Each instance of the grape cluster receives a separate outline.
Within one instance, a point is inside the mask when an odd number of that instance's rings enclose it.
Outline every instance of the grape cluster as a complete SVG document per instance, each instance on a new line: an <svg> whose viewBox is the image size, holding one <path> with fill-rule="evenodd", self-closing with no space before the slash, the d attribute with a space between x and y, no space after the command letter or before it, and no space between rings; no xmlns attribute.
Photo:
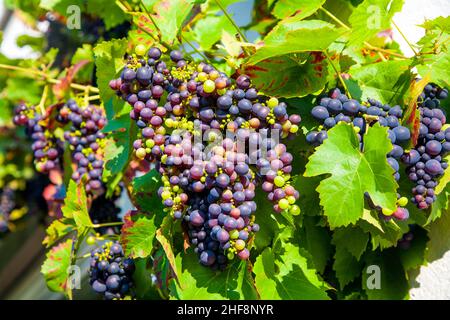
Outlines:
<svg viewBox="0 0 450 320"><path fill-rule="evenodd" d="M443 128L446 122L446 117L442 109L440 109L440 100L446 99L449 92L445 89L441 89L434 85L428 84L425 88L419 99L420 125L418 141L414 149L402 157L404 163L408 166L407 171L409 179L416 184L412 190L413 196L411 201L416 204L419 209L427 209L436 199L434 189L437 185L439 177L443 174L448 165L444 158L445 154L450 151L450 128L445 129Z"/></svg>
<svg viewBox="0 0 450 320"><path fill-rule="evenodd" d="M259 94L248 76L240 75L235 81L206 63L196 64L185 60L179 51L170 52L169 59L155 46L146 51L144 46L137 46L134 55L130 56L120 78L111 80L110 87L133 107L129 115L140 129L140 136L134 143L135 154L138 159L154 162L162 177L163 185L158 192L168 213L176 219L183 219L190 239L200 257L201 264L221 269L236 255L242 259L249 259L247 241L259 228L253 215L257 209L254 200L256 186L261 184L277 212L286 211L296 215L301 210L295 203L299 196L298 192L291 186L292 156L278 140L290 137L298 131L299 115L287 115L286 103Z"/></svg>
<svg viewBox="0 0 450 320"><path fill-rule="evenodd" d="M10 188L6 187L1 190L0 199L0 234L2 233L6 233L9 229L9 216L16 206L15 199L14 191Z"/></svg>
<svg viewBox="0 0 450 320"><path fill-rule="evenodd" d="M105 191L101 180L103 171L103 154L105 139L105 134L100 130L106 125L106 119L101 108L94 105L90 105L80 108L74 100L69 100L59 111L57 118L59 122L70 124L70 128L64 132L64 139L69 143L72 153L73 162L75 163L76 169L72 175L72 179L79 183L83 177L86 177L86 191L95 194L101 194Z"/></svg>
<svg viewBox="0 0 450 320"><path fill-rule="evenodd" d="M355 130L360 143L360 147L362 150L364 139L364 135L368 126L376 122L384 127L388 127L388 136L392 143L393 148L387 155L388 164L395 170L394 177L397 181L400 179L399 168L399 161L404 155L404 147L411 138L411 134L409 129L401 125L402 109L397 105L392 107L388 104L384 104L374 99L370 99L366 102L362 103L354 99L350 99L337 88L330 91L329 95L320 99L320 103L311 110L311 115L320 122L319 130L309 132L306 136L306 141L312 145L316 146L322 144L327 137L327 130L333 127L340 122L352 124ZM404 220L409 217L409 213L407 209L402 207L407 204L407 199L402 197L398 196L398 203L399 207L392 213L372 205L372 207L387 216L392 216L400 220Z"/></svg>
<svg viewBox="0 0 450 320"><path fill-rule="evenodd" d="M47 173L51 170L56 169L59 165L63 150L63 142L62 142L54 136L53 132L47 128L46 121L49 121L44 116L37 112L36 108L33 106L28 107L24 104L19 104L15 109L15 114L13 118L14 123L17 125L25 126L28 135L30 135L33 142L32 149L34 153L35 165L37 172Z"/></svg>
<svg viewBox="0 0 450 320"><path fill-rule="evenodd" d="M90 284L95 292L103 295L106 300L121 299L128 295L132 295L133 281L132 277L135 270L135 264L133 259L124 257L123 249L118 242L108 242L101 247L96 249L91 252L90 269L89 273L90 277Z"/></svg>

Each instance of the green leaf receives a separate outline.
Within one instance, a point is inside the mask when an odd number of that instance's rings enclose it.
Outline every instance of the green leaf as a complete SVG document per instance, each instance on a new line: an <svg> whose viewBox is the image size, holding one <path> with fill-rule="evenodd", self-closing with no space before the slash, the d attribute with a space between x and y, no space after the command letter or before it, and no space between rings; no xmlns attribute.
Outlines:
<svg viewBox="0 0 450 320"><path fill-rule="evenodd" d="M337 247L343 248L353 255L358 261L366 249L369 239L369 235L360 228L358 227L347 227L345 228L340 228L335 230L333 236L333 244Z"/></svg>
<svg viewBox="0 0 450 320"><path fill-rule="evenodd" d="M442 87L449 87L450 67L450 53L448 50L448 43L450 40L450 18L437 17L436 19L427 21L422 25L426 30L425 36L420 39L418 43L421 48L420 52L421 54L417 61L418 62L417 69L421 76L424 77L428 75L430 77L430 81Z"/></svg>
<svg viewBox="0 0 450 320"><path fill-rule="evenodd" d="M312 53L310 54L286 55L267 59L251 66L246 66L245 71L252 79L253 84L261 91L268 95L281 96L288 98L295 97L299 97L322 91L326 84L328 72L327 61L316 57L320 57L320 53Z"/></svg>
<svg viewBox="0 0 450 320"><path fill-rule="evenodd" d="M87 200L85 191L83 183L76 183L75 181L71 180L69 184L64 204L62 208L63 216L66 218L74 220L80 235L87 228L92 227L92 222L89 216L87 205Z"/></svg>
<svg viewBox="0 0 450 320"><path fill-rule="evenodd" d="M449 81L450 75L450 52L446 50L438 54L429 54L423 56L424 61L419 65L417 65L417 69L420 74L424 76L429 74L430 78L430 81L443 88L449 87L450 83ZM447 43L450 39L450 35L447 39Z"/></svg>
<svg viewBox="0 0 450 320"><path fill-rule="evenodd" d="M90 62L77 72L75 79L82 83L88 82L92 80L92 75L94 68L94 56L91 44L83 44L83 46L78 48L73 56L71 61L72 65L74 65L81 61L86 60Z"/></svg>
<svg viewBox="0 0 450 320"><path fill-rule="evenodd" d="M195 25L193 32L193 36L195 40L200 46L200 50L206 51L212 48L212 46L220 40L223 32L233 33L234 29L233 25L229 21L226 16L222 15L223 16L208 16L203 19L199 20Z"/></svg>
<svg viewBox="0 0 450 320"><path fill-rule="evenodd" d="M432 222L438 219L439 218L448 211L450 200L450 184L447 184L445 188L437 195L437 199L433 204L431 210L431 212L426 223L427 225Z"/></svg>
<svg viewBox="0 0 450 320"><path fill-rule="evenodd" d="M163 210L163 206L160 198L158 197L157 192L158 189L161 185L160 174L154 169L139 177L134 178L132 184L132 197L134 205L141 211L147 213L158 212Z"/></svg>
<svg viewBox="0 0 450 320"><path fill-rule="evenodd" d="M202 1L202 7L201 5L202 12L209 13L216 13L217 11L221 11L220 7L217 4L216 0L205 0L207 1ZM226 9L229 5L240 2L242 2L245 0L219 0L222 7ZM196 1L198 0L194 0L192 2Z"/></svg>
<svg viewBox="0 0 450 320"><path fill-rule="evenodd" d="M261 255L257 257L254 268L256 286L260 294L262 299L305 300L325 300L330 299L326 293L327 285L317 277L315 269L308 269L308 259L302 254L306 253L292 244L285 243L283 247L284 251L278 259L276 259L271 249L266 248Z"/></svg>
<svg viewBox="0 0 450 320"><path fill-rule="evenodd" d="M68 269L70 265L71 260L72 240L68 239L67 241L55 246L47 253L46 258L41 268L41 272L44 276L47 285L50 290L56 292L61 292L65 293L68 289L67 287Z"/></svg>
<svg viewBox="0 0 450 320"><path fill-rule="evenodd" d="M117 78L119 73L124 65L123 57L126 51L127 45L127 39L116 39L111 41L105 41L100 43L95 46L94 50L96 69L96 75L97 83L102 101L105 105L109 104L113 107L106 108L108 120L112 119L123 110L125 104L115 93L109 86L109 82L113 79Z"/></svg>
<svg viewBox="0 0 450 320"><path fill-rule="evenodd" d="M16 102L21 101L25 98L27 103L34 104L38 104L41 98L42 88L37 81L32 81L28 78L14 77L9 77L6 82L6 87L4 91L3 91L5 96L1 99L7 99Z"/></svg>
<svg viewBox="0 0 450 320"><path fill-rule="evenodd" d="M409 229L407 222L397 222L393 220L387 221L387 222L377 218L378 213L372 211L369 216L366 209L364 215L358 224L365 232L369 232L371 235L370 239L372 248L373 251L378 248L383 249L389 248L397 245L397 243L402 237ZM371 217L372 221L366 219L368 216ZM374 222L378 220L378 223Z"/></svg>
<svg viewBox="0 0 450 320"><path fill-rule="evenodd" d="M278 0L272 12L274 16L280 19L290 16L294 14L300 18L298 19L303 19L311 15L319 9L325 2L325 0Z"/></svg>
<svg viewBox="0 0 450 320"><path fill-rule="evenodd" d="M432 20L427 20L420 26L428 30L438 29L439 30L448 33L450 33L450 17L448 16L446 17L440 16Z"/></svg>
<svg viewBox="0 0 450 320"><path fill-rule="evenodd" d="M171 285L171 281L174 277L173 270L170 265L169 261L165 252L161 245L155 251L152 256L153 260L153 271L155 276L155 280L156 285L161 291L164 295L168 297L169 295ZM179 279L175 279L177 281Z"/></svg>
<svg viewBox="0 0 450 320"><path fill-rule="evenodd" d="M174 220L169 214L163 220L160 228L156 230L156 238L161 245L162 248L169 263L173 277L176 279L178 278L178 273L173 250L173 241L172 243L173 236L172 231L172 227Z"/></svg>
<svg viewBox="0 0 450 320"><path fill-rule="evenodd" d="M394 14L400 11L403 5L403 0L366 0L355 8L349 18L349 21L352 28L349 40L349 45L358 45L374 36L379 32L391 28L391 20Z"/></svg>
<svg viewBox="0 0 450 320"><path fill-rule="evenodd" d="M109 0L88 0L87 3L87 12L97 16L101 18L104 22L107 30L124 22L127 18L126 14L116 3Z"/></svg>
<svg viewBox="0 0 450 320"><path fill-rule="evenodd" d="M413 270L419 267L425 263L425 256L427 249L427 242L429 239L427 235L427 231L419 227L416 227L413 232L414 237L410 243L410 246L406 249L398 248L398 254L402 263L403 267L405 271Z"/></svg>
<svg viewBox="0 0 450 320"><path fill-rule="evenodd" d="M388 61L361 66L357 66L350 68L349 72L351 79L357 81L360 90L362 90L362 94L351 92L353 97L364 101L371 98L381 101L383 103L401 103L403 99L403 95L408 89L413 76L410 70L411 60L390 60Z"/></svg>
<svg viewBox="0 0 450 320"><path fill-rule="evenodd" d="M281 21L264 39L264 45L258 49L248 60L244 66L244 71L251 76L255 86L266 94L282 96L287 98L301 96L321 91L327 82L328 64L324 55L317 51L323 51L340 36L341 30L326 22L315 20L300 20L295 16Z"/></svg>
<svg viewBox="0 0 450 320"><path fill-rule="evenodd" d="M292 53L306 52L311 51L325 51L330 45L330 44L338 38L343 30L337 29L334 25L318 20L300 20L295 16L281 21L264 39L264 45L257 50L255 54L251 56L247 62L248 65L254 65L264 60L275 57L282 56Z"/></svg>
<svg viewBox="0 0 450 320"><path fill-rule="evenodd" d="M106 142L104 153L105 168L103 172L103 179L107 181L108 192L110 193L115 190L115 188L120 181L122 175L132 156L132 152L134 149L132 145L137 135L137 129L134 123L126 113L118 118L110 120L107 125L103 130L103 132L113 132L108 134L109 138Z"/></svg>
<svg viewBox="0 0 450 320"><path fill-rule="evenodd" d="M343 288L348 284L357 278L361 276L362 267L362 263L358 262L358 260L348 251L343 247L337 246L334 258L333 269L336 273L336 276L339 282L341 288Z"/></svg>
<svg viewBox="0 0 450 320"><path fill-rule="evenodd" d="M156 233L157 227L155 223L156 216L150 217L132 212L124 216L124 224L121 231L121 242L124 247L124 251L126 255L136 258L145 258L149 256L153 249L153 241Z"/></svg>
<svg viewBox="0 0 450 320"><path fill-rule="evenodd" d="M374 300L394 300L405 299L408 293L408 282L405 276L405 273L400 260L393 248L382 252L377 251L367 257L362 279L362 285L369 299ZM380 269L380 289L369 289L367 285L369 283L373 283L368 278L376 274L366 272L368 266L378 266Z"/></svg>
<svg viewBox="0 0 450 320"><path fill-rule="evenodd" d="M46 236L42 243L48 248L52 246L58 241L71 232L75 230L74 221L71 219L57 219L52 222L46 229Z"/></svg>
<svg viewBox="0 0 450 320"><path fill-rule="evenodd" d="M177 268L179 271L179 285L172 280L171 289L171 295L176 298L182 300L221 300L225 299L234 300L256 300L258 297L254 284L250 262L237 260L233 262L223 271L214 271L207 267L201 265L198 261L197 255L191 251L187 254L179 254L176 258Z"/></svg>
<svg viewBox="0 0 450 320"><path fill-rule="evenodd" d="M187 0L163 0L156 3L154 7L155 16L155 20L158 27L161 33L161 40L169 43L173 41L176 37L183 23L190 13L192 8L193 8L194 4Z"/></svg>
<svg viewBox="0 0 450 320"><path fill-rule="evenodd" d="M312 258L315 267L319 273L323 273L327 264L331 257L332 250L331 243L331 238L326 228L319 226L317 222L319 219L319 217L311 216L304 216L303 223L303 228L299 229L300 243L299 243L301 247L308 251Z"/></svg>
<svg viewBox="0 0 450 320"><path fill-rule="evenodd" d="M359 152L359 142L352 126L345 124L339 124L328 131L328 137L309 159L304 176L316 176L324 174L332 174L327 178L322 180L317 189L320 195L320 201L331 228L345 226L356 223L363 215L364 205L364 193L368 192L374 204L390 210L395 210L397 197L396 192L398 186L393 177L394 172L387 162L386 155L393 147L387 137L387 129L382 127L378 123L369 128L364 140L364 153Z"/></svg>
<svg viewBox="0 0 450 320"><path fill-rule="evenodd" d="M446 209L442 209L442 217L429 225L428 228L429 232L428 233L429 240L426 246L427 250L425 256L427 261L430 262L440 259L449 251L450 247L450 211L447 206Z"/></svg>
<svg viewBox="0 0 450 320"><path fill-rule="evenodd" d="M152 281L152 270L147 259L143 259L137 258L139 259L135 259L135 263L136 269L133 275L134 288L137 298L141 299L150 300L157 300L161 298L156 289Z"/></svg>

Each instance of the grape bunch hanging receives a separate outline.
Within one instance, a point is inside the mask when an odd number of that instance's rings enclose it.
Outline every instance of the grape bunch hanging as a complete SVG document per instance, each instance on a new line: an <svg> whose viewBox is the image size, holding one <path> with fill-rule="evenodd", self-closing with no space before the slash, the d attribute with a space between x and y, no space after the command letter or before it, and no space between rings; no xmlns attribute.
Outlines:
<svg viewBox="0 0 450 320"><path fill-rule="evenodd" d="M387 155L388 164L395 170L394 177L397 182L400 178L399 169L399 161L404 155L404 147L411 138L411 134L409 129L401 125L402 109L397 105L392 107L388 104L384 104L374 99L370 99L366 102L362 103L354 99L350 99L337 88L330 91L329 95L320 99L320 104L314 107L311 111L312 116L320 123L319 127L319 131L313 130L306 135L306 141L312 145L316 146L322 144L327 137L327 130L335 126L337 123L342 122L353 125L360 143L360 149L363 150L364 136L368 126L376 122L384 127L388 127L388 136L391 141L393 148ZM405 207L408 201L407 198L397 195L397 199L398 208L393 212L389 212L385 209L377 207L371 202L370 197L366 193L366 197L370 206L379 212L381 217L387 219L393 217L399 220L405 220L409 218L409 212Z"/></svg>
<svg viewBox="0 0 450 320"><path fill-rule="evenodd" d="M154 162L162 177L163 185L158 192L167 211L174 219L182 219L191 243L199 256L201 264L221 269L236 256L244 260L249 258L248 241L259 228L255 221L256 204L254 200L256 187L261 184L276 212L285 212L296 215L301 211L296 204L299 194L292 185L291 176L293 157L280 140L291 137L298 131L299 115L287 115L286 104L273 97L263 96L253 87L249 76L241 75L235 80L206 63L195 63L185 60L181 52L174 50L167 58L156 46L146 50L144 46L140 45L135 48L135 54L129 56L126 64L119 78L110 81L110 87L133 107L129 115L140 129L139 138L134 143L135 155L138 159Z"/></svg>
<svg viewBox="0 0 450 320"><path fill-rule="evenodd" d="M450 128L443 128L446 122L446 115L440 107L440 100L444 100L448 97L448 93L447 89L442 89L432 84L428 84L424 89L419 99L418 107L420 114L420 125L418 141L414 149L411 150L409 154L403 157L405 164L408 165L407 171L409 179L416 185L412 190L413 196L411 201L416 204L419 209L426 209L437 199L434 190L438 183L438 179L444 172L448 165L444 158L446 154L450 151Z"/></svg>
<svg viewBox="0 0 450 320"><path fill-rule="evenodd" d="M102 246L92 251L91 255L89 276L90 276L89 282L95 292L103 295L106 300L118 299L122 299L129 294L133 297L133 279L132 277L135 271L135 264L133 259L125 258L121 245L117 242L108 241Z"/></svg>

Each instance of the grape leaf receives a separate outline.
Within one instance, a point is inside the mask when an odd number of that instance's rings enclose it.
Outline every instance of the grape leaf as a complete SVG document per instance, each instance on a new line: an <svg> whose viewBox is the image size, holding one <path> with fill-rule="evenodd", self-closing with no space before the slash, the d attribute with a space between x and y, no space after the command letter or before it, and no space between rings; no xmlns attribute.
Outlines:
<svg viewBox="0 0 450 320"><path fill-rule="evenodd" d="M286 54L313 51L323 51L327 49L333 41L339 37L342 31L331 24L322 21L314 20L307 20L299 21L295 16L280 22L264 39L264 45L257 50L247 61L246 65L256 65L257 63L270 58L287 55Z"/></svg>
<svg viewBox="0 0 450 320"><path fill-rule="evenodd" d="M70 265L71 260L72 240L68 239L67 241L59 244L50 249L46 256L46 259L43 264L41 268L41 272L44 276L47 285L50 290L57 292L61 292L65 293L68 288L67 287L68 269Z"/></svg>
<svg viewBox="0 0 450 320"><path fill-rule="evenodd" d="M365 210L364 218L358 222L358 226L362 228L365 232L369 232L371 235L370 239L372 250L379 248L383 250L397 245L397 243L402 237L409 229L407 222L397 222L392 219L388 221L384 221L378 218L378 224L374 223L367 220L367 210ZM376 212L372 212L371 217L375 220L374 216L378 216Z"/></svg>
<svg viewBox="0 0 450 320"><path fill-rule="evenodd" d="M124 22L127 18L126 14L116 3L109 0L91 0L87 2L87 12L100 17L104 22L107 30ZM107 8L107 10L102 10L102 8Z"/></svg>
<svg viewBox="0 0 450 320"><path fill-rule="evenodd" d="M336 273L336 276L339 282L340 287L343 288L348 284L360 276L361 276L362 264L348 251L344 247L338 246L334 256L333 269Z"/></svg>
<svg viewBox="0 0 450 320"><path fill-rule="evenodd" d="M149 262L147 259L143 259L137 258L139 259L135 259L135 264L136 268L133 277L134 288L137 298L141 299L152 300L157 300L161 298L156 289L152 281L152 269L148 266Z"/></svg>
<svg viewBox="0 0 450 320"><path fill-rule="evenodd" d="M155 22L159 29L161 34L161 40L167 42L171 43L176 37L184 21L188 16L192 9L194 4L187 0L163 0L155 3L153 10L156 14L154 18Z"/></svg>
<svg viewBox="0 0 450 320"><path fill-rule="evenodd" d="M446 17L440 16L436 18L431 20L427 20L420 26L428 30L438 29L439 30L448 33L450 33L450 17Z"/></svg>
<svg viewBox="0 0 450 320"><path fill-rule="evenodd" d="M439 195L446 187L450 181L450 167L447 167L447 169L445 169L444 174L439 179L438 184L435 189L436 196L437 195ZM445 155L444 160L445 162L450 163L450 154L446 156Z"/></svg>
<svg viewBox="0 0 450 320"><path fill-rule="evenodd" d="M449 207L450 197L450 184L447 184L445 188L437 195L437 199L433 204L431 208L431 212L426 223L426 225L427 225L432 222L441 217L447 211Z"/></svg>
<svg viewBox="0 0 450 320"><path fill-rule="evenodd" d="M408 282L405 276L405 273L399 257L393 249L389 249L382 252L377 251L367 256L362 279L362 285L369 299L378 300L394 300L405 299L408 293ZM368 278L376 275L373 273L367 272L369 266L376 266L380 268L380 288L369 289L367 285L373 282Z"/></svg>
<svg viewBox="0 0 450 320"><path fill-rule="evenodd" d="M201 7L203 13L214 13L221 10L216 1L218 0L205 0L207 1L202 1L203 3ZM220 0L220 3L222 7L226 9L229 5L240 2L242 2L245 0ZM195 0L192 2L197 1Z"/></svg>
<svg viewBox="0 0 450 320"><path fill-rule="evenodd" d="M406 249L398 248L398 255L402 263L404 270L407 271L415 269L419 267L424 264L425 260L425 256L427 248L427 242L429 239L426 230L419 227L415 227L413 233L414 237L410 243L410 246Z"/></svg>
<svg viewBox="0 0 450 320"><path fill-rule="evenodd" d="M162 249L163 249L170 266L173 278L178 279L178 273L174 255L173 250L173 244L171 239L173 239L172 231L173 219L169 214L163 220L160 228L156 230L156 238L161 245Z"/></svg>
<svg viewBox="0 0 450 320"><path fill-rule="evenodd" d="M203 19L199 20L195 25L193 31L193 35L194 39L200 46L200 50L206 51L210 49L217 42L221 39L223 32L233 33L234 29L233 25L229 21L226 16L222 15L223 16L208 16Z"/></svg>
<svg viewBox="0 0 450 320"><path fill-rule="evenodd" d="M450 18L437 17L436 19L427 21L422 25L426 30L425 36L420 39L418 43L421 47L420 53L422 53L418 59L417 71L424 77L429 75L430 81L441 87L449 87L450 67L450 53L447 45L450 40Z"/></svg>
<svg viewBox="0 0 450 320"><path fill-rule="evenodd" d="M157 192L158 189L161 185L160 174L154 169L144 175L135 178L132 183L132 197L134 205L141 211L147 213L163 211L163 206L160 198L158 197Z"/></svg>
<svg viewBox="0 0 450 320"><path fill-rule="evenodd" d="M429 232L428 233L429 240L426 246L428 251L425 253L425 257L428 262L431 262L442 258L448 251L450 247L450 211L448 207L448 201L447 206L442 209L442 215L440 219L433 221L428 227Z"/></svg>
<svg viewBox="0 0 450 320"><path fill-rule="evenodd" d="M23 101L24 97L26 97L26 101L31 104L38 104L42 93L42 88L38 81L32 81L28 78L16 77L9 77L6 81L6 87L3 91L5 96L1 99L7 99L13 101Z"/></svg>
<svg viewBox="0 0 450 320"><path fill-rule="evenodd" d="M349 45L357 45L373 37L379 32L391 28L391 19L396 12L400 11L403 5L403 0L365 0L355 8L349 18L349 21L352 28L349 40Z"/></svg>
<svg viewBox="0 0 450 320"><path fill-rule="evenodd" d="M110 120L107 125L102 131L105 132L111 132L105 146L104 155L105 167L103 173L103 179L107 181L108 193L112 193L119 182L124 170L132 156L133 144L137 134L137 129L135 125L127 114L125 114L117 118Z"/></svg>
<svg viewBox="0 0 450 320"><path fill-rule="evenodd" d="M92 227L92 222L89 216L87 205L87 200L85 191L83 183L76 183L75 181L71 180L69 184L66 196L62 210L64 217L70 219L74 220L80 235L87 228Z"/></svg>
<svg viewBox="0 0 450 320"><path fill-rule="evenodd" d="M278 259L275 259L274 254L270 248L266 248L261 255L257 257L254 268L256 289L257 287L262 299L304 300L310 300L314 299L321 300L325 300L330 299L326 293L327 285L317 277L315 269L308 269L308 259L304 257L304 251L289 243L285 243L283 247L284 251Z"/></svg>
<svg viewBox="0 0 450 320"><path fill-rule="evenodd" d="M267 59L251 66L249 65L245 66L245 73L249 75L252 79L253 84L261 91L268 95L281 96L288 98L295 97L299 97L322 91L326 84L327 80L327 61L322 59L320 52L314 52L310 54L286 55Z"/></svg>
<svg viewBox="0 0 450 320"><path fill-rule="evenodd" d="M303 19L311 15L319 9L325 2L325 0L278 0L272 12L274 16L280 19L290 16L294 14L300 19Z"/></svg>
<svg viewBox="0 0 450 320"><path fill-rule="evenodd" d="M402 121L402 125L406 126L411 132L411 138L408 146L404 149L410 149L414 147L417 143L420 127L420 113L417 107L417 102L426 85L427 85L429 81L429 77L428 76L418 81L413 81L410 86L407 97L407 101L405 101L407 105L407 109L405 110L404 115Z"/></svg>
<svg viewBox="0 0 450 320"><path fill-rule="evenodd" d="M359 260L366 249L369 239L369 235L360 228L358 227L348 227L344 228L339 228L334 231L333 236L333 244L337 247L342 248L346 250L351 254L359 261Z"/></svg>
<svg viewBox="0 0 450 320"><path fill-rule="evenodd" d="M170 292L171 281L174 277L173 270L170 265L169 261L166 254L160 245L154 252L152 256L153 262L153 270L155 278L155 283L158 288L168 297Z"/></svg>
<svg viewBox="0 0 450 320"><path fill-rule="evenodd" d="M388 61L362 66L355 66L349 69L349 74L351 79L357 81L360 90L362 90L362 95L351 91L352 96L363 101L372 98L380 101L383 103L402 103L404 93L406 92L413 77L410 68L411 60L390 60Z"/></svg>
<svg viewBox="0 0 450 320"><path fill-rule="evenodd" d="M448 79L450 78L450 52L446 50L438 54L429 54L423 56L424 62L416 66L418 71L422 76L429 75L432 82L439 86L444 88L449 87L450 83ZM450 35L447 39L447 43L450 39Z"/></svg>
<svg viewBox="0 0 450 320"><path fill-rule="evenodd" d="M79 70L75 77L77 82L84 83L88 82L92 79L92 75L94 68L94 56L91 44L83 44L82 47L79 47L73 56L71 60L72 65L76 64L82 61L88 61L88 64L83 67L83 68Z"/></svg>
<svg viewBox="0 0 450 320"><path fill-rule="evenodd" d="M177 268L179 271L179 285L172 280L171 287L171 295L176 298L182 300L221 300L225 299L236 300L242 299L249 300L256 300L258 297L254 284L250 262L237 260L233 262L223 271L214 271L207 267L202 266L198 261L197 255L192 251L186 254L179 254L176 258Z"/></svg>
<svg viewBox="0 0 450 320"><path fill-rule="evenodd" d="M153 241L156 233L157 227L155 223L155 215L151 219L147 216L133 212L132 212L125 215L124 220L124 224L121 230L121 242L123 245L125 254L132 257L145 258L149 256L153 249Z"/></svg>
<svg viewBox="0 0 450 320"><path fill-rule="evenodd" d="M126 108L123 107L125 103L121 100L109 86L110 80L117 78L119 72L120 72L124 65L123 57L126 51L127 45L127 39L116 39L111 41L105 41L97 44L94 49L96 69L96 77L101 99L105 106L110 103L110 107L106 108L108 121L113 118Z"/></svg>
<svg viewBox="0 0 450 320"><path fill-rule="evenodd" d="M300 239L300 246L309 252L314 263L315 267L319 273L323 273L327 264L331 257L332 250L331 243L331 238L326 228L319 226L318 223L319 217L315 216L304 216L303 221L302 228L298 232Z"/></svg>
<svg viewBox="0 0 450 320"><path fill-rule="evenodd" d="M321 181L317 190L320 195L320 202L324 209L324 213L327 217L331 228L348 225L356 222L363 216L364 202L364 193L368 192L375 204L395 211L397 198L396 191L398 186L393 177L394 172L387 162L386 155L393 147L387 137L387 129L382 127L378 123L369 128L365 138L364 153L359 152L359 142L352 126L345 124L340 124L329 130L328 137L310 158L306 167L305 176L315 176L325 174L331 174L331 176Z"/></svg>
<svg viewBox="0 0 450 320"><path fill-rule="evenodd" d="M46 236L43 241L43 244L48 248L55 244L58 241L71 232L75 230L74 225L74 223L72 219L58 219L56 220L55 220L47 227L46 232Z"/></svg>

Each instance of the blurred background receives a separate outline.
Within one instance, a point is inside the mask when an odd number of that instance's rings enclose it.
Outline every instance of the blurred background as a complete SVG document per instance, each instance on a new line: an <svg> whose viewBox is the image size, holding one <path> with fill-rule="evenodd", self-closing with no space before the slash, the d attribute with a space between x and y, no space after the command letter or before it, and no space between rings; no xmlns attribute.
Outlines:
<svg viewBox="0 0 450 320"><path fill-rule="evenodd" d="M40 267L45 257L45 252L41 243L45 235L41 214L35 214L30 216L12 232L0 237L0 299L63 299L62 295L50 292L47 288L40 273ZM7 9L5 1L0 0L0 53L9 59L34 58L41 54L33 49L32 39L38 42L43 41L42 34L50 28L59 27L52 20L52 16L44 16L35 26L30 27L25 16ZM394 21L410 42L414 43L420 39L424 33L423 28L417 27L427 19L450 15L450 0L406 0L402 11L394 16ZM411 290L411 299L450 299L450 251L440 253L439 258L422 268L416 280L415 288ZM238 25L244 26L250 22L253 4L251 0L238 2L227 7L227 11L233 16ZM74 37L89 40L89 32L96 33L99 26L82 26L82 30L62 30L66 37ZM406 56L412 56L413 52L397 30L393 28L392 32L394 40L400 44L402 50ZM85 290L75 291L75 299L87 299L94 298L88 285L82 285ZM33 210L40 211L45 210L45 201L41 199L34 199L30 204ZM448 224L447 233L442 235L442 240L450 250L450 219ZM64 37L52 39L48 46L64 47ZM119 199L119 205L124 213L129 208L129 203L124 199ZM246 34L251 41L256 39L257 35L258 34ZM42 181L35 181L37 189L42 188ZM79 32L85 32L85 38L80 37ZM2 121L0 109L0 126ZM120 35L120 29L117 34Z"/></svg>

